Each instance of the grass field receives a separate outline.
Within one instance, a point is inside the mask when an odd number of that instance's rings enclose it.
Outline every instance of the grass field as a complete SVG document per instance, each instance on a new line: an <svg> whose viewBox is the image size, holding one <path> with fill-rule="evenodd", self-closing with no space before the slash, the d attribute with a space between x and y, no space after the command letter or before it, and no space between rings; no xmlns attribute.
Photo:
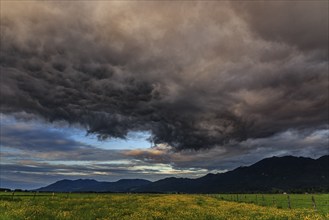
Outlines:
<svg viewBox="0 0 329 220"><path fill-rule="evenodd" d="M329 213L329 194L317 194L313 195L309 194L293 194L289 195L281 194L224 194L220 195L211 195L219 199L230 201L249 203L258 204L256 205L274 207L281 209L289 209L289 204L291 209L302 208L316 209L320 213L325 214Z"/></svg>
<svg viewBox="0 0 329 220"><path fill-rule="evenodd" d="M306 203L300 202L299 205L293 203L293 198L308 201L311 195L290 195L292 204L292 209L288 209L284 204L287 195L274 195L279 207L282 201L281 208L271 207L270 202L273 206L273 195L264 195L264 202L261 194L257 196L263 204L258 205L250 203L256 195L239 195L239 202L231 201L226 201L237 195L211 195L157 194L65 194L38 193L34 197L33 193L15 193L14 198L10 192L0 194L0 220L11 219L101 219L127 219L131 220L138 219L221 219L296 219L307 219L311 220L324 219L329 219L328 208L316 211L309 207L305 207ZM328 195L315 195L315 200L327 202ZM246 202L240 202L245 198Z"/></svg>

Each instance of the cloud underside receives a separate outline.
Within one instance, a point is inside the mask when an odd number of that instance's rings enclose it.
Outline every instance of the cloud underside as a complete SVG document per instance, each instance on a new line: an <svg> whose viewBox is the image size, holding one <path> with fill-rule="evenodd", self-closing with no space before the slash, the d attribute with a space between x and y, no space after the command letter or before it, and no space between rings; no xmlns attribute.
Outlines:
<svg viewBox="0 0 329 220"><path fill-rule="evenodd" d="M82 127L88 132L98 134L100 139L112 138L125 138L129 131L148 131L152 133L151 141L157 144L169 144L174 150L219 148L223 146L240 145L249 140L259 140L281 134L288 130L317 130L328 124L328 1L306 2L272 2L95 2L91 3L81 2L1 2L1 112L7 114L25 112L52 122L63 121Z"/></svg>

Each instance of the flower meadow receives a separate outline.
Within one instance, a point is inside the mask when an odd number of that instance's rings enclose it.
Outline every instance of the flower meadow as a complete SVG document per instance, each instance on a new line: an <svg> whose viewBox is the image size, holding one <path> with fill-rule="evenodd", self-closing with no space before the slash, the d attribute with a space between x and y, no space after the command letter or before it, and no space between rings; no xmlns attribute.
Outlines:
<svg viewBox="0 0 329 220"><path fill-rule="evenodd" d="M76 193L68 194L64 194L39 193L36 195L25 193L18 193L13 196L9 193L0 194L0 220L19 219L33 219L37 220L56 219L72 219L70 220L94 219L141 220L160 220L171 219L176 220L183 219L210 220L221 219L225 220L230 219L234 220L269 219L282 219L291 220L295 219L316 220L329 219L329 212L319 212L309 208L286 209L273 207L265 207L250 203L242 202L226 201L212 195L167 194L102 194L88 193L80 194Z"/></svg>

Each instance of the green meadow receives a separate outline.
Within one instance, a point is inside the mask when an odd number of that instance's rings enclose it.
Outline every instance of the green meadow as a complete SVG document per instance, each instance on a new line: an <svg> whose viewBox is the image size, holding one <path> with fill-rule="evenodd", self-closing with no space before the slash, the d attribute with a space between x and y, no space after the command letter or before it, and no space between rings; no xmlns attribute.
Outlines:
<svg viewBox="0 0 329 220"><path fill-rule="evenodd" d="M0 220L19 219L34 219L38 220L55 219L70 219L74 220L91 219L116 219L120 220L149 219L164 219L224 219L243 219L247 220L256 219L305 219L314 220L329 219L328 194L318 194L313 196L317 206L315 210L311 199L312 195L289 195L291 204L287 205L287 195L264 195L246 194L236 195L226 194L220 195L216 194L208 195L180 194L124 194L68 193L38 193L16 192L13 197L12 192L4 192L0 194Z"/></svg>
<svg viewBox="0 0 329 220"><path fill-rule="evenodd" d="M325 214L329 212L329 194L289 194L291 195L285 194L222 194L220 195L212 195L215 197L222 200L240 202L256 204L260 206L275 207L281 209L299 209L303 208L314 209L320 213Z"/></svg>

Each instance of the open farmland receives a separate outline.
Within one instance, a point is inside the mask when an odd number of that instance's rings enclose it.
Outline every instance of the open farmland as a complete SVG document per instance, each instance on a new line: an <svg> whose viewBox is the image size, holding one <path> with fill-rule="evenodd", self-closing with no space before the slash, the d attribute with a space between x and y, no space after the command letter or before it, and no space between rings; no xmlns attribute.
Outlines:
<svg viewBox="0 0 329 220"><path fill-rule="evenodd" d="M308 219L312 220L321 219L329 219L328 208L324 206L328 203L328 195L316 195L315 198L323 205L323 209L319 210L315 210L309 207L307 201L310 195L292 195L291 200L293 205L294 198L299 200L299 206L292 206L292 210L285 206L271 207L269 201L267 206L262 207L260 203L257 205L252 203L252 198L256 195L238 195L242 198L250 198L249 203L238 201L227 201L232 195L199 195L177 194L82 194L75 193L69 194L36 193L15 193L13 198L11 192L0 193L1 202L0 205L0 219L95 219L185 219L297 219ZM274 196L273 195L264 195L265 202ZM284 203L283 195L274 195L278 202L280 197ZM259 194L258 197L263 198ZM304 198L305 202L301 202Z"/></svg>

